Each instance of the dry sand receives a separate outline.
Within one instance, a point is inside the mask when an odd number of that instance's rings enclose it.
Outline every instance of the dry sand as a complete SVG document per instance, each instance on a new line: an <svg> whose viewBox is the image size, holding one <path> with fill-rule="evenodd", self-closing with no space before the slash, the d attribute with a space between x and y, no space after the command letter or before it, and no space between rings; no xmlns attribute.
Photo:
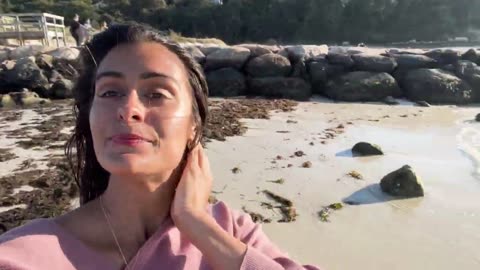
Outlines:
<svg viewBox="0 0 480 270"><path fill-rule="evenodd" d="M214 195L236 209L245 208L271 218L274 222L262 225L265 231L277 245L295 259L303 263L317 265L330 270L353 269L410 269L461 270L480 269L480 137L480 123L473 122L478 109L447 106L425 108L415 107L406 101L400 106L336 103L324 100L299 103L297 110L290 112L274 113L270 120L242 120L249 127L245 135L207 143L207 151L215 178L214 183ZM379 190L378 183L382 176L406 164L411 165L424 180L427 195L419 199L399 200L386 196ZM292 200L299 215L294 223L277 223L281 216L278 210L262 208L261 202L272 202L261 191L267 189ZM32 158L38 160L54 152L26 150L17 147L15 152L19 158L2 163L0 167L0 176L8 175L26 159ZM379 157L353 158L349 149L359 140L379 144L387 155ZM342 209L331 213L329 222L322 222L317 213L325 206L345 200L354 202L360 205L347 205ZM27 111L20 120L0 124L2 131L17 129L21 123L39 116L32 111ZM14 147L14 142L1 135L0 148ZM359 181L345 174L353 170L360 172L364 179ZM298 150L304 151L305 156L291 157ZM311 168L302 168L302 162L312 162ZM268 182L281 178L285 180L283 184ZM234 167L240 168L238 174L231 173ZM325 139L330 132L334 138ZM277 160L278 154L284 158ZM46 165L39 163L41 169Z"/></svg>
<svg viewBox="0 0 480 270"><path fill-rule="evenodd" d="M295 112L274 114L271 120L245 120L249 128L245 136L228 138L226 142L211 142L207 147L215 178L214 191L219 192L216 197L239 209L244 206L249 210L258 212L277 221L280 217L279 212L260 207L261 202L270 202L260 190L268 189L292 200L299 214L296 222L263 224L263 228L273 241L297 260L331 269L409 269L413 270L437 269L480 269L480 174L479 170L480 150L480 123L471 122L478 110L471 108L460 108L447 106L426 108L414 107L406 102L400 106L392 106L369 104L345 104L322 101L301 103ZM378 185L382 176L406 164L411 165L423 179L426 189L425 198L400 200L383 195ZM352 158L350 149L357 141L366 141L378 144L384 149L386 156L365 158ZM361 205L348 206L331 214L329 223L321 222L317 213L323 207L347 199ZM323 144L321 138L325 129L340 125L345 125L345 132ZM357 180L345 175L354 169L364 175L364 180ZM288 157L298 150L304 151L306 156L292 158ZM303 161L312 161L312 168L300 168ZM280 178L286 179L283 185L267 182ZM287 159L271 163L278 154ZM240 173L234 174L230 171L235 167L240 168ZM299 123L285 123L289 118ZM276 133L276 131L290 131L290 133ZM294 166L288 169L287 163Z"/></svg>

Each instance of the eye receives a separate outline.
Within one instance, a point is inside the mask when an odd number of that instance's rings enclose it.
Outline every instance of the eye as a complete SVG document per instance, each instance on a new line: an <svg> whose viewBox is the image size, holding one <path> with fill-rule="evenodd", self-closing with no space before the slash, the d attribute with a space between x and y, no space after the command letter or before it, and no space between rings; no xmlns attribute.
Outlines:
<svg viewBox="0 0 480 270"><path fill-rule="evenodd" d="M146 95L146 97L150 99L159 99L168 98L164 93L158 92L153 92Z"/></svg>
<svg viewBox="0 0 480 270"><path fill-rule="evenodd" d="M98 96L104 98L113 97L117 97L121 95L119 91L113 90L109 90L105 91Z"/></svg>

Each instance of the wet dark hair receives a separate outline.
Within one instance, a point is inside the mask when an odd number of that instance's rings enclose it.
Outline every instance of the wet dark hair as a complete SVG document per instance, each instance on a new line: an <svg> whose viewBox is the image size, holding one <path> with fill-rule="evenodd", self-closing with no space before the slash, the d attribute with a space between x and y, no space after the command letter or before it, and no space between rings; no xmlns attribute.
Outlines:
<svg viewBox="0 0 480 270"><path fill-rule="evenodd" d="M105 31L94 36L92 40L81 49L80 59L80 75L74 87L74 113L76 121L73 133L67 143L65 151L73 171L75 179L80 191L80 204L82 205L100 196L107 188L110 174L99 163L95 154L89 120L89 114L95 91L95 78L98 66L108 53L117 46L124 44L130 44L142 42L154 42L162 45L179 57L185 68L192 93L192 102L195 127L195 138L186 149L191 149L201 141L203 128L206 122L208 111L207 99L208 95L208 87L201 66L193 59L189 53L177 44L171 41L162 33L147 26L135 24L121 24L112 26Z"/></svg>

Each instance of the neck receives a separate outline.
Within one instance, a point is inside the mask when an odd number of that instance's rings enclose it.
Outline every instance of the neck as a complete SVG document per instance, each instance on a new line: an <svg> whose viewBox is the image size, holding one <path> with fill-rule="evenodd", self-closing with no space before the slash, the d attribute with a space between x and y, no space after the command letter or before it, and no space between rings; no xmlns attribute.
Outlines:
<svg viewBox="0 0 480 270"><path fill-rule="evenodd" d="M174 197L176 187L178 182L178 178L175 173L171 173L170 177L148 176L118 176L114 175L110 176L108 187L102 196L104 206L117 236L122 245L128 245L132 251L140 248L143 244L159 227L169 216L171 203Z"/></svg>

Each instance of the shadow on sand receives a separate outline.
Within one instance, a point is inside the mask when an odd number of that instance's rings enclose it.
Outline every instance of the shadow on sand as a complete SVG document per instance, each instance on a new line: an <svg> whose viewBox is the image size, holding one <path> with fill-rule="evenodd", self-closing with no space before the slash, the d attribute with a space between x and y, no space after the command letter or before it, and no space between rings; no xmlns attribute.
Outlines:
<svg viewBox="0 0 480 270"><path fill-rule="evenodd" d="M382 203L390 201L399 200L399 198L387 195L388 194L383 193L381 189L379 184L371 184L355 192L349 196L343 199L343 203L350 205L362 205L371 204Z"/></svg>

